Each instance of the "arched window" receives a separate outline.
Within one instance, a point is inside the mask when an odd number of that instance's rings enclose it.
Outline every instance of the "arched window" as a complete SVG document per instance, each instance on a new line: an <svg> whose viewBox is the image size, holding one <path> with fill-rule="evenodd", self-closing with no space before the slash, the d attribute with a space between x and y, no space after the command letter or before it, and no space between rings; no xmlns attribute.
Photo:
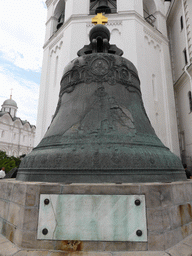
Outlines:
<svg viewBox="0 0 192 256"><path fill-rule="evenodd" d="M65 2L64 0L60 0L57 5L54 11L54 19L53 28L53 32L57 31L64 23L65 19Z"/></svg>
<svg viewBox="0 0 192 256"><path fill-rule="evenodd" d="M117 11L117 5L116 0L90 0L90 14L93 15L99 13L116 13Z"/></svg>
<svg viewBox="0 0 192 256"><path fill-rule="evenodd" d="M145 19L150 25L155 26L156 20L156 16L155 11L156 13L156 8L154 0L143 0L143 15Z"/></svg>

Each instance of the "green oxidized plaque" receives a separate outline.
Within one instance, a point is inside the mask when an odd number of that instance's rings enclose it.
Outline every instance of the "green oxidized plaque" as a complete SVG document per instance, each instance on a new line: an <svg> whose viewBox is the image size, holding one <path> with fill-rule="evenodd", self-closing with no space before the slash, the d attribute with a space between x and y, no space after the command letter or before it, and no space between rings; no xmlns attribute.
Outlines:
<svg viewBox="0 0 192 256"><path fill-rule="evenodd" d="M40 200L40 207L38 229L38 239L59 240L69 240L92 241L124 241L147 242L146 212L145 209L145 195L50 195L42 194Z"/></svg>

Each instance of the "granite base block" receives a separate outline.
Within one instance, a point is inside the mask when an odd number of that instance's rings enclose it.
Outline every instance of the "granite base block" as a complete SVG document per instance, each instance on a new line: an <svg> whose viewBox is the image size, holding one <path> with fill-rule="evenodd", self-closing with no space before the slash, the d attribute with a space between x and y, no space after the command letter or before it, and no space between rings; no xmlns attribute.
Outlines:
<svg viewBox="0 0 192 256"><path fill-rule="evenodd" d="M129 255L139 255L140 251L142 256L147 255L165 255L158 252L164 252L188 237L192 234L192 181L167 183L110 184L73 184L55 183L33 182L23 182L12 179L0 180L0 233L17 247L23 250L30 250L30 254L25 255L39 255L33 254L33 250L39 250L52 251L53 255L75 255L96 255L100 252L107 255L128 255L128 252L133 253ZM63 194L82 195L145 195L146 203L147 225L147 242L115 242L93 241L69 241L37 240L37 234L40 194L55 194L59 195ZM186 244L182 245L182 250L191 250L191 256L192 252L189 241L186 240ZM150 254L155 252L156 250L157 254Z"/></svg>

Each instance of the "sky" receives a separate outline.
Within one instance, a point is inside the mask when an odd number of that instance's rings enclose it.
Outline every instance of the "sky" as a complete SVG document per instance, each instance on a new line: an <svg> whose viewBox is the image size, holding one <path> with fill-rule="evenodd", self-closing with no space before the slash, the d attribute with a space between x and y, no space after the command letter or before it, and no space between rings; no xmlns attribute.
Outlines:
<svg viewBox="0 0 192 256"><path fill-rule="evenodd" d="M47 10L45 4L45 0L31 0L33 1L25 0L1 0L0 3L0 107L6 99L10 98L11 90L12 88L12 99L16 101L18 108L17 113L17 117L19 117L23 120L28 120L31 124L36 125L39 90L43 52L43 48L45 32L45 26Z"/></svg>

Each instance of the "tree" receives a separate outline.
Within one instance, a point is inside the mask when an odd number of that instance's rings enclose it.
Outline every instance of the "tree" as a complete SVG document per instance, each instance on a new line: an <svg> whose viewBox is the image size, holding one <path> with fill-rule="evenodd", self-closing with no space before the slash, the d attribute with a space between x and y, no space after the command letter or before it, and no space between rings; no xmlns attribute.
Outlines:
<svg viewBox="0 0 192 256"><path fill-rule="evenodd" d="M6 173L10 171L12 169L16 167L18 168L21 161L21 159L13 156L7 156L6 152L0 151L0 165L1 169L2 167L6 167L5 168Z"/></svg>

